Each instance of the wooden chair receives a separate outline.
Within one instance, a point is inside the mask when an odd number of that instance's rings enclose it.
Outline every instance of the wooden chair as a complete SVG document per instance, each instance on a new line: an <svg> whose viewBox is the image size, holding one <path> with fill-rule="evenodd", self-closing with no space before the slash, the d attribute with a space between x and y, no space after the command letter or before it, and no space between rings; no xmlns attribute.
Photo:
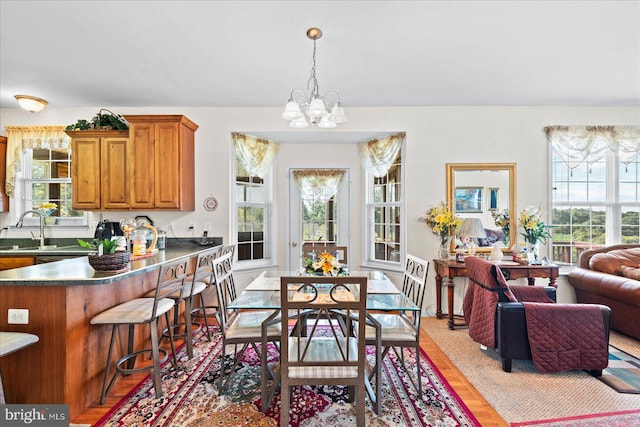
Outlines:
<svg viewBox="0 0 640 427"><path fill-rule="evenodd" d="M36 335L28 333L16 332L8 332L0 331L0 357L3 357L36 343L39 341L39 337ZM6 404L1 372L0 373L0 404Z"/></svg>
<svg viewBox="0 0 640 427"><path fill-rule="evenodd" d="M356 393L350 393L355 402L357 425L364 426L365 406L365 395L368 391L365 370L365 330L367 277L299 277L281 277L281 312L289 314L281 317L281 408L280 426L288 426L291 395L290 387L309 384L346 385ZM315 312L314 321L306 325L307 333L305 337L300 328L296 328L290 337L288 327L290 318L305 319L310 311ZM337 314L342 315L347 327L343 329L331 320ZM351 324L357 320L357 329Z"/></svg>
<svg viewBox="0 0 640 427"><path fill-rule="evenodd" d="M420 366L420 353L419 342L421 311L415 311L408 314L404 312L394 313L371 313L369 317L374 320L366 329L366 339L367 345L382 346L382 354L376 358L376 365L369 374L369 381L376 377L376 407L378 413L380 409L380 366L382 361L392 347L406 372L410 372L406 369L403 348L413 348L415 352L417 383L409 376L420 397L422 393ZM413 301L420 309L423 304L426 285L426 280L429 268L429 262L411 255L407 255L402 290L403 294ZM402 349L398 353L398 348Z"/></svg>
<svg viewBox="0 0 640 427"><path fill-rule="evenodd" d="M327 252L334 256L338 259L338 262L344 265L347 265L348 259L348 252L346 246L339 246L316 244L306 243L302 245L302 253L303 257L315 259L323 252Z"/></svg>
<svg viewBox="0 0 640 427"><path fill-rule="evenodd" d="M213 260L213 269L218 301L220 305L218 321L222 331L222 344L219 393L222 394L225 386L248 347L251 346L262 359L266 361L266 345L270 342L276 342L280 340L280 324L276 323L265 329L263 335L263 322L274 319L278 313L273 310L250 310L241 312L227 308L229 303L235 299L236 291L232 268L233 252L230 252ZM225 365L225 355L227 346L234 344L233 365L227 369ZM275 378L275 374L265 366L267 375L263 375L262 381L266 383L268 374L271 379ZM262 410L266 412L267 406L263 400ZM227 370L230 377L224 382ZM238 344L243 345L238 352ZM258 344L263 344L260 350Z"/></svg>
<svg viewBox="0 0 640 427"><path fill-rule="evenodd" d="M168 357L167 350L159 348L158 331L158 318L164 314L172 352L172 364L177 367L177 361L172 329L169 327L170 323L169 313L175 305L175 301L167 296L176 293L181 293L186 280L189 257L184 257L162 265L159 273L157 286L152 297L137 298L115 306L91 318L90 325L112 325L112 331L101 396L100 404L104 404L106 396L119 374L124 375L149 370L152 374L156 398L162 397L162 390L160 366ZM128 353L116 362L115 371L112 378L108 381L111 365L111 361L117 329L121 324L129 327ZM149 324L150 328L151 348L133 352L133 347L135 326ZM137 356L146 353L150 353L152 364L138 367L133 367ZM164 357L160 360L160 352ZM126 367L122 366L126 363Z"/></svg>

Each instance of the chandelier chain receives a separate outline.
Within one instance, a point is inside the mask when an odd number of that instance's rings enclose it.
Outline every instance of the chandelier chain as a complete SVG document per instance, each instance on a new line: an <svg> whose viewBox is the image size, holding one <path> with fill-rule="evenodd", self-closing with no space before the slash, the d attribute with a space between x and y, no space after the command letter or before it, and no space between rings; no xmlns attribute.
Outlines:
<svg viewBox="0 0 640 427"><path fill-rule="evenodd" d="M313 53L312 60L311 77L310 81L312 81L313 85L313 87L311 91L311 98L318 96L319 96L319 86L318 81L316 75L316 41L314 38L313 43Z"/></svg>

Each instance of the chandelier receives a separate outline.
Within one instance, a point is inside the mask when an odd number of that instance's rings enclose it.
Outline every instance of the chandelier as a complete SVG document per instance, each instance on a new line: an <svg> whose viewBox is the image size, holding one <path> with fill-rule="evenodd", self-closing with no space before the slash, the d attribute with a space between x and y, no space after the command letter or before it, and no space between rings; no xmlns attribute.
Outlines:
<svg viewBox="0 0 640 427"><path fill-rule="evenodd" d="M285 120L290 120L290 126L296 128L304 128L309 126L309 124L316 125L321 128L335 128L337 124L347 122L347 118L340 104L339 95L333 91L327 92L324 96L320 96L318 81L316 75L316 41L322 37L322 31L318 28L309 28L306 33L308 38L313 40L313 59L310 78L308 79L306 92L300 89L293 89L282 116ZM335 98L331 104L329 98ZM309 122L305 117L305 113L308 118Z"/></svg>

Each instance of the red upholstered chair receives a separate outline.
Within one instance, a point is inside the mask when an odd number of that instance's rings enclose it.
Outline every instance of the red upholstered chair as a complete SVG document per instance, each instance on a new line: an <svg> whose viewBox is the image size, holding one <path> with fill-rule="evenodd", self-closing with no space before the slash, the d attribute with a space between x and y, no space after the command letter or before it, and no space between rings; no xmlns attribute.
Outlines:
<svg viewBox="0 0 640 427"><path fill-rule="evenodd" d="M489 348L495 348L501 357L503 371L511 372L512 360L533 360L537 370L543 372L553 372L577 369L589 370L595 376L600 376L608 363L609 319L611 310L607 306L592 304L555 304L555 288L536 286L508 286L499 266L477 257L465 257L465 263L470 281L463 305L464 314L471 338Z"/></svg>

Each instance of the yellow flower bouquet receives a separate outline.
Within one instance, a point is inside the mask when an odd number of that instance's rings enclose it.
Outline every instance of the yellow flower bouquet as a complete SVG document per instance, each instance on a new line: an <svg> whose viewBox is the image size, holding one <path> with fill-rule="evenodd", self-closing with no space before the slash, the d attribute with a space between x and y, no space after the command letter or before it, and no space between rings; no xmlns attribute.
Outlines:
<svg viewBox="0 0 640 427"><path fill-rule="evenodd" d="M432 229L433 233L440 236L441 244L445 244L448 239L455 234L457 230L462 224L462 220L454 214L454 212L447 207L442 201L439 206L434 207L429 210L425 219L426 224Z"/></svg>
<svg viewBox="0 0 640 427"><path fill-rule="evenodd" d="M43 203L41 204L40 204L38 209L42 214L44 216L49 216L53 214L57 209L58 208L57 204L53 203Z"/></svg>
<svg viewBox="0 0 640 427"><path fill-rule="evenodd" d="M540 214L539 208L530 207L520 212L519 217L518 216L519 224L525 232L521 233L527 243L534 245L539 242L546 243L546 239L551 237L549 230L552 226L545 225Z"/></svg>
<svg viewBox="0 0 640 427"><path fill-rule="evenodd" d="M303 258L303 266L307 274L331 276L336 276L344 274L344 271L342 267L339 263L336 257L327 252L322 252L317 259Z"/></svg>

